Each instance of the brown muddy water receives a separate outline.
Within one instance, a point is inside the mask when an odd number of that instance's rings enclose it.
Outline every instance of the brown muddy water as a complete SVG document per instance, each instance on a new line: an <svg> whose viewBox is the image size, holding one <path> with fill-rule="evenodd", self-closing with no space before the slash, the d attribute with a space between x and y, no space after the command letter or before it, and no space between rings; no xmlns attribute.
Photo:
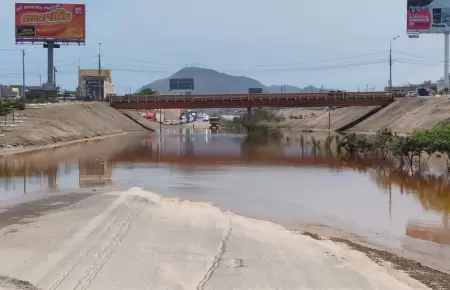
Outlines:
<svg viewBox="0 0 450 290"><path fill-rule="evenodd" d="M449 223L450 201L450 184L447 178L432 174L408 174L370 160L346 160L324 150L314 152L308 145L301 146L295 136L288 141L249 141L243 135L212 133L208 130L181 129L159 135L153 134L132 135L74 144L69 146L12 156L6 156L0 160L0 205L44 192L56 193L77 188L107 187L118 188L141 187L166 196L177 196L191 200L212 202L218 206L247 216L273 221L294 229L301 224L307 223L320 224L357 234L375 243L402 251L408 251L438 259L450 260L450 230ZM438 168L430 166L430 173Z"/></svg>

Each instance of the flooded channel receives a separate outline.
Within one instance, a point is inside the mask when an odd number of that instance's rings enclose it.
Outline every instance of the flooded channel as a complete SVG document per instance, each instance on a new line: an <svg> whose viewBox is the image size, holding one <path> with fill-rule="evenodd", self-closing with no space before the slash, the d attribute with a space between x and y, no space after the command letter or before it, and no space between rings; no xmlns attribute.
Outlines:
<svg viewBox="0 0 450 290"><path fill-rule="evenodd" d="M214 203L220 207L246 216L273 221L294 229L305 223L321 224L357 234L374 242L404 251L408 251L438 259L450 259L450 232L449 223L450 201L450 184L446 178L433 175L413 175L383 166L369 160L352 161L339 158L332 152L316 151L307 146L301 146L295 137L288 141L251 141L242 135L212 133L208 130L196 130L184 129L159 135L153 134L131 135L75 144L64 147L5 157L0 161L0 204L36 195L42 192L57 194L61 191L107 186L113 188L143 187L158 194Z"/></svg>

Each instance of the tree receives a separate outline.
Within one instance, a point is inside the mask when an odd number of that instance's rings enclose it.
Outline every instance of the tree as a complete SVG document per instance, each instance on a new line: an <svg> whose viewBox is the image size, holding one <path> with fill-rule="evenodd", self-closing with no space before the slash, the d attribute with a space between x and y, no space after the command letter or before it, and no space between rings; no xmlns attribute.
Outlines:
<svg viewBox="0 0 450 290"><path fill-rule="evenodd" d="M11 107L7 106L3 105L5 104L0 104L0 116L4 116L5 118L5 124L6 126L7 119L7 115L11 113L12 109Z"/></svg>
<svg viewBox="0 0 450 290"><path fill-rule="evenodd" d="M25 101L21 100L20 100L18 101L17 101L15 105L15 109L19 110L19 117L22 116L24 111L26 107Z"/></svg>
<svg viewBox="0 0 450 290"><path fill-rule="evenodd" d="M138 94L139 95L153 95L157 93L150 88L144 88L146 89L142 89Z"/></svg>
<svg viewBox="0 0 450 290"><path fill-rule="evenodd" d="M383 128L379 130L375 136L374 141L374 147L375 149L383 159L386 159L389 153L390 147L390 145L393 141L394 136L391 130L387 128Z"/></svg>

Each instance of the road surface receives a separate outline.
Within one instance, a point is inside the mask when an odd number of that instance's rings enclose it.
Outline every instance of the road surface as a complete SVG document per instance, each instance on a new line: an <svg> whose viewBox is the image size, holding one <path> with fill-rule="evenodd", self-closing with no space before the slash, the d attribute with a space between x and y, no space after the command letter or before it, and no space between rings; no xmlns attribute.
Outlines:
<svg viewBox="0 0 450 290"><path fill-rule="evenodd" d="M223 211L211 205L173 199L163 199L158 195L135 187L125 191L107 192L93 191L72 193L68 195L53 195L0 209L0 289L93 289L97 290L150 289L213 289L217 290L242 289L382 289L388 290L429 289L405 274L374 262L361 253L327 240L316 240L304 235L292 232L269 222L254 220Z"/></svg>

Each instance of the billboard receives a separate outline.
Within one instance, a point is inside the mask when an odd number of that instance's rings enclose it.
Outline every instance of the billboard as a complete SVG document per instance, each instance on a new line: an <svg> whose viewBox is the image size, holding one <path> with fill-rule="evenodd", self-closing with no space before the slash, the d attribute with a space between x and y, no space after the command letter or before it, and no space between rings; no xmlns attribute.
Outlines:
<svg viewBox="0 0 450 290"><path fill-rule="evenodd" d="M450 1L446 0L407 0L407 33L441 33L450 32Z"/></svg>
<svg viewBox="0 0 450 290"><path fill-rule="evenodd" d="M60 4L38 3L15 3L15 30L16 42L44 42L48 41L85 43L85 4Z"/></svg>
<svg viewBox="0 0 450 290"><path fill-rule="evenodd" d="M170 79L170 90L194 90L194 79L190 78L182 78L178 79Z"/></svg>
<svg viewBox="0 0 450 290"><path fill-rule="evenodd" d="M251 94L261 94L263 93L263 89L261 88L250 88L248 90L250 95Z"/></svg>

